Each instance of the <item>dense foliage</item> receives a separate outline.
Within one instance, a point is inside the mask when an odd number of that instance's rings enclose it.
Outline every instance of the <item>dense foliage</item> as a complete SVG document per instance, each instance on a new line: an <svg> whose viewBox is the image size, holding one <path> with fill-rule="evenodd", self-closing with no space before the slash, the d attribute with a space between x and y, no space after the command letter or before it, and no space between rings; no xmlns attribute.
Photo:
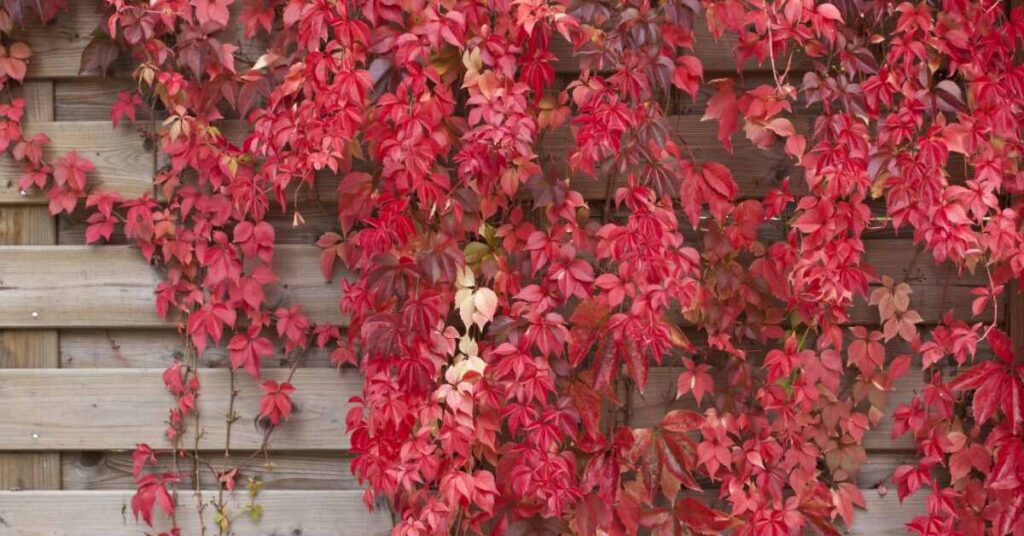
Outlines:
<svg viewBox="0 0 1024 536"><path fill-rule="evenodd" d="M191 350L163 376L177 402L169 418L174 457L192 456L193 483L206 468L186 443L185 422L195 417L203 350L226 341L232 367L260 381L260 362L283 340L294 370L309 346L330 347L335 364L359 366L366 381L347 416L356 476L367 485L367 505L386 503L398 518L395 534L569 532L775 535L838 532L866 502L855 476L866 457L864 434L890 418L893 436L913 435L919 457L892 474L900 498L926 492L927 512L907 525L915 534L1024 534L1024 363L999 324L1008 286L1024 274L1021 206L1024 111L1024 12L997 1L632 0L351 0L104 0L105 23L83 58L83 68L106 72L118 57L131 57L138 93L124 93L111 112L115 124L146 108L164 120L154 136L164 160L154 195L128 200L86 187L91 164L73 152L48 163L41 157L45 136L25 140L18 129L24 102L4 105L4 144L26 167L20 186L45 189L54 214L89 207L88 241L108 240L118 226L166 276L156 292L159 313L178 318ZM275 282L273 210L288 210L301 225L300 195L337 182L338 228L319 239L325 278L341 273L340 304L348 326L313 325L298 305L273 308L264 289ZM970 319L944 314L938 326L923 328L907 274L877 274L865 260L865 235L895 231L911 235L935 261L982 277ZM761 150L782 152L799 172L761 198L742 191L728 166L697 157L669 117L680 93L692 97L729 151L741 136ZM643 392L655 364L682 365L677 394L692 408L670 411L653 427L632 427L622 399ZM173 516L175 484L190 475L145 471L157 454L144 444L135 454L139 490L131 507L149 523L156 505ZM302 386L264 381L265 437L289 417ZM736 75L706 80L701 54L707 36L735 43ZM928 381L911 402L886 410L886 393L905 374L924 374ZM14 41L0 52L0 67L8 78L23 79L28 48ZM622 178L597 211L584 201L579 184ZM576 143L563 154L540 158L546 137L569 128ZM229 490L251 458L212 469ZM850 317L857 303L870 303L881 322L856 326ZM245 117L249 130L230 139L218 126L225 117ZM211 500L221 532L231 528L223 496ZM578 62L582 71L567 81L555 75L556 62ZM557 43L570 43L575 59L555 57ZM0 30L17 17L7 2ZM764 239L766 227L783 230L780 240Z"/></svg>

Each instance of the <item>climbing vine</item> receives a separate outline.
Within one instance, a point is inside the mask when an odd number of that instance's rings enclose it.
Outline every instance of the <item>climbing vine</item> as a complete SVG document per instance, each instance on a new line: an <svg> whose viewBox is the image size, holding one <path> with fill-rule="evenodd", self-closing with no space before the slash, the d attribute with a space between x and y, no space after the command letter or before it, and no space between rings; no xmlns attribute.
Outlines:
<svg viewBox="0 0 1024 536"><path fill-rule="evenodd" d="M146 109L160 162L153 193L129 200L87 185L93 165L73 151L49 162L41 156L47 137L21 135L22 99L3 105L3 148L26 166L18 185L46 191L53 215L88 208L87 242L109 240L118 228L164 276L155 293L158 313L177 321L188 349L163 375L175 402L168 419L169 452L141 444L133 456L138 488L131 509L148 524L157 509L174 519L180 485L212 470L222 488L214 498L196 492L195 508L225 534L237 515L261 516L254 497L246 512L228 512L225 496L255 457L230 457L236 385L256 381L264 393L259 410L265 447L286 425L303 386L263 379L260 364L282 344L293 372L311 346L329 349L335 365L359 367L365 382L346 415L356 477L366 486L366 505L391 509L398 534L569 532L584 534L837 534L884 484L858 481L866 433L890 421L893 438L912 435L918 456L891 474L899 499L927 492L926 511L906 526L917 535L1024 534L1024 360L1001 326L1008 289L1024 274L1024 234L1021 227L1024 10L997 1L631 0L408 0L103 0L104 21L83 56L83 69L107 73L119 58L130 58L137 91L123 92L111 112L114 125ZM285 211L301 226L305 204L336 183L337 227L319 238L325 280L340 275L339 304L347 325L314 324L297 304L283 305L267 298L275 281L273 211ZM970 316L939 310L927 327L909 274L879 274L866 261L866 236L910 235L932 261L978 281ZM708 159L671 120L685 98L704 113L727 152L740 141L790 162L794 172L764 196L742 190L728 165ZM233 372L223 467L204 460L197 435L204 352L226 344ZM644 393L654 365L679 365L677 394L688 409L673 409L647 428L632 424L629 400ZM30 51L8 34L22 15L7 2L0 18L2 82L23 80ZM717 41L734 43L735 74L706 72L701 53ZM907 374L921 374L924 385L909 402L888 408L885 395ZM590 180L610 184L603 206L591 206L579 190ZM541 151L551 137L568 130L574 143L564 151ZM149 471L159 454L174 459L173 472ZM225 119L243 120L244 132L225 132ZM555 71L563 61L579 64L571 77ZM44 20L57 14L60 4L41 3Z"/></svg>

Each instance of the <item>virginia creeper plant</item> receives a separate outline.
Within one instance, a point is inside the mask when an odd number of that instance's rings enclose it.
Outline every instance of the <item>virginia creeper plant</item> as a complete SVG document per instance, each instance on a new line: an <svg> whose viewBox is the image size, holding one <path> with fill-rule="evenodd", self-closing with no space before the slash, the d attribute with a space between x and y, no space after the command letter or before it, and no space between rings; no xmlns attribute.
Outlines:
<svg viewBox="0 0 1024 536"><path fill-rule="evenodd" d="M195 507L223 534L239 514L260 518L254 481L247 512L229 512L224 496L261 453L232 458L229 439L223 467L204 460L196 433L204 351L226 344L232 371L232 409L239 384L259 382L265 445L286 426L303 386L261 379L261 362L282 345L293 372L310 346L329 348L334 364L359 367L365 384L346 414L355 474L366 487L366 504L393 512L396 534L566 532L584 534L839 534L866 503L864 492L886 494L884 483L858 481L866 432L890 421L893 438L912 435L917 453L890 476L899 500L924 493L926 509L906 526L918 535L1024 535L1024 359L1002 326L1008 288L1024 275L1022 218L1024 105L1024 10L997 1L745 0L407 0L103 0L104 22L83 56L83 70L108 72L118 57L130 59L137 91L123 92L110 113L115 126L145 110L161 163L152 194L129 200L87 184L93 165L73 152L48 162L42 156L47 137L21 135L22 99L3 105L3 147L26 167L19 186L46 191L54 215L88 209L87 242L110 240L118 228L165 277L156 290L157 311L177 320L188 349L163 375L175 403L169 412L168 451L141 444L134 455L138 491L131 509L148 524L158 515L176 516L178 487L210 470L223 488L213 497L197 494ZM273 303L274 211L289 213L298 227L307 201L336 184L337 228L319 238L325 279L341 274L339 304L347 325L312 324L299 305ZM930 326L916 308L912 276L877 273L864 257L866 236L911 236L928 261L978 281L970 316L941 312ZM728 166L694 154L691 135L671 125L683 98L692 100L728 152L741 141L786 159L793 173L764 196L742 191ZM682 404L646 428L632 425L629 401L644 395L653 366L679 366L677 394ZM9 2L0 14L2 82L22 80L29 49L8 34L22 16ZM706 75L701 52L734 42L735 70ZM885 395L908 373L925 380L910 402L889 408ZM590 180L612 184L602 205L590 206L578 189ZM573 146L555 155L540 150L557 133L570 132ZM153 471L158 455L174 459L174 471ZM41 2L44 20L58 13L60 2ZM244 132L225 134L225 118L244 123ZM854 311L869 306L876 321L857 321ZM566 62L580 66L571 77L555 71Z"/></svg>

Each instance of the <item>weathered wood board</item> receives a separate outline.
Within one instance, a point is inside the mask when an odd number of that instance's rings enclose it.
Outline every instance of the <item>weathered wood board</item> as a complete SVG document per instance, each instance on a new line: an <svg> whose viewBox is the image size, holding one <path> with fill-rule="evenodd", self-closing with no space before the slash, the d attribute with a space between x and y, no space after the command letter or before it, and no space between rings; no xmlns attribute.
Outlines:
<svg viewBox="0 0 1024 536"><path fill-rule="evenodd" d="M167 162L163 154L155 158L153 145L146 142L146 135L154 126L148 122L124 122L115 129L109 120L89 121L40 121L26 125L28 134L45 133L52 140L45 153L48 158L58 157L73 149L94 164L97 170L89 174L90 188L117 192L127 199L153 190L154 171ZM730 168L744 197L760 197L781 184L781 180L792 174L794 189L799 186L799 171L780 149L765 150L756 148L740 133L734 136L735 152L729 152L716 140L717 122L702 122L699 115L676 115L669 118L670 129L680 140L685 140L697 161L714 161L722 163ZM32 189L24 193L16 187L22 166L6 156L0 159L0 204L44 204L48 202L45 193ZM537 150L541 162L565 162L575 145L575 138L567 126L547 133L538 141ZM603 200L607 194L607 177L595 177L584 174L572 174L571 186L589 200ZM336 199L337 177L318 177L316 197L325 203ZM242 143L246 129L241 121L224 121L221 127L231 142ZM625 176L610 176L617 186L625 183ZM797 122L807 128L810 119L798 117Z"/></svg>
<svg viewBox="0 0 1024 536"><path fill-rule="evenodd" d="M277 490L261 492L255 501L263 507L263 517L254 523L243 509L249 500L244 489L229 496L227 511L231 520L233 533L239 536L271 536L290 535L313 536L383 536L389 533L392 521L385 507L373 514L366 512L360 491L327 491ZM129 505L132 491L59 491L55 492L0 492L0 536L138 536L148 530L144 523L135 521ZM200 524L193 497L182 492L178 498L180 506L176 513L181 534L195 536L200 534ZM160 511L154 515L154 534L171 526ZM207 508L204 515L208 530L212 526L213 508ZM203 492L205 500L216 497L216 490Z"/></svg>
<svg viewBox="0 0 1024 536"><path fill-rule="evenodd" d="M62 246L56 247L0 246L0 286L4 299L4 307L0 309L0 327L30 328L35 327L153 327L169 325L155 313L154 290L159 278L155 270L146 264L137 250L126 246ZM958 276L917 253L908 240L868 240L866 252L868 263L876 267L879 274L891 274L901 281L904 273L915 278L915 290L911 302L928 323L936 323L946 309L953 308L962 313L969 312L971 287L978 281L976 276ZM283 304L300 304L313 321L343 324L345 319L338 313L339 286L324 282L319 266L320 249L314 246L282 246L277 249L273 266L282 281L271 290L273 298ZM877 310L862 303L852 308L853 323L878 322Z"/></svg>
<svg viewBox="0 0 1024 536"><path fill-rule="evenodd" d="M164 436L168 408L173 401L170 395L163 397L162 369L63 369L59 370L0 370L0 403L10 411L0 416L0 444L9 449L34 450L103 450L130 449L142 441L155 447L166 443ZM339 452L347 447L344 422L348 398L361 392L361 379L354 370L297 369L292 383L296 386L296 414L272 438L270 446L276 450L326 450ZM630 424L641 427L656 425L667 411L679 408L698 409L690 395L676 401L676 382L681 369L670 367L652 368L644 394L631 394ZM229 372L224 369L205 369L200 376L202 388L199 404L203 419L202 449L223 449L224 429L223 415L227 413ZM257 383L239 371L237 383L240 393L235 406L241 417L232 430L232 448L254 450L260 447L263 435L255 421L262 393ZM887 412L908 401L925 385L923 376L918 368L907 373L887 396ZM907 436L894 441L891 437L891 421L887 419L864 436L867 449L896 450L912 448L913 444ZM267 368L263 371L266 378L281 381L288 370Z"/></svg>
<svg viewBox="0 0 1024 536"><path fill-rule="evenodd" d="M333 452L302 452L276 451L271 454L269 463L260 454L239 472L237 483L245 483L249 477L261 479L263 489L350 490L362 489L350 471L351 456ZM131 453L127 451L64 452L62 459L62 489L73 490L125 490L134 488ZM895 467L893 460L883 457L872 468L871 475L885 478ZM203 462L208 462L215 468L228 467L222 452L207 452L203 454ZM204 466L200 470L201 487L215 489L219 483L208 467ZM158 456L159 464L153 471L167 471L172 469L170 456ZM179 469L186 474L191 474L192 466L190 457L179 461ZM235 464L249 455L248 451L234 450L230 462ZM863 482L873 484L878 481L865 477L868 473L862 471Z"/></svg>
<svg viewBox="0 0 1024 536"><path fill-rule="evenodd" d="M0 406L5 408L0 417L0 446L10 450L107 450L134 449L137 443L146 443L156 447L168 444L165 435L168 411L175 399L165 391L160 369L66 369L30 370L0 369ZM343 452L348 446L345 423L349 397L362 392L361 377L353 370L299 369L291 381L296 386L294 414L270 438L269 449ZM225 441L225 422L229 401L229 371L222 369L203 370L200 375L201 393L197 401L202 420L201 448L223 451ZM265 433L257 422L262 390L257 382L239 370L236 382L239 392L234 407L240 417L231 430L231 447L242 450L259 450ZM286 369L263 370L264 379L284 381L289 373Z"/></svg>
<svg viewBox="0 0 1024 536"><path fill-rule="evenodd" d="M0 248L0 286L5 305L0 309L0 327L34 328L47 327L150 327L171 325L156 314L154 291L159 278L155 269L146 264L139 251L130 247L102 246L63 246L51 247L13 246ZM273 266L281 281L267 291L271 305L302 304L304 312L316 322L345 323L338 309L340 291L336 282L325 282L319 267L319 250L314 245L277 248Z"/></svg>
<svg viewBox="0 0 1024 536"><path fill-rule="evenodd" d="M88 174L91 188L118 192L127 198L136 197L151 190L156 161L152 148L147 146L144 134L149 128L149 123L122 122L116 129L109 121L77 122L63 122L36 121L26 123L24 129L26 135L31 136L40 133L47 135L51 141L44 150L44 157L50 159L61 157L69 151L76 151L78 155L87 159L94 165L95 171ZM0 160L0 204L42 204L49 203L45 193L32 189L23 193L18 187L18 179L22 170L22 164L4 155Z"/></svg>

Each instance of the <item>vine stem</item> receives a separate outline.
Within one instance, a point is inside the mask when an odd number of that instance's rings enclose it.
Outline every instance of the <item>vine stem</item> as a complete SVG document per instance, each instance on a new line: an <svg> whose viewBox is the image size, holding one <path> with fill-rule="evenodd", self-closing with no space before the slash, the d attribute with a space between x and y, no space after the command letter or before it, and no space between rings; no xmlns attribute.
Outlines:
<svg viewBox="0 0 1024 536"><path fill-rule="evenodd" d="M192 476L193 484L193 491L196 497L196 507L200 531L200 536L205 536L206 532L204 517L205 506L200 481L200 466L202 462L200 451L200 442L202 434L201 425L201 416L198 407L198 398L201 394L196 392L196 406L193 411L195 428L194 435ZM199 384L200 378L198 366L198 356L196 350L191 341L187 340L188 369Z"/></svg>
<svg viewBox="0 0 1024 536"><path fill-rule="evenodd" d="M224 464L223 471L219 474L214 470L218 484L218 495L216 505L219 515L225 519L227 515L224 494L225 485L221 480L221 475L229 474L232 470L230 466L231 456L230 450L232 426L236 419L234 408L238 392L236 385L236 377L235 370L229 366L229 406L225 418L225 431ZM225 523L218 523L219 534L225 534Z"/></svg>
<svg viewBox="0 0 1024 536"><path fill-rule="evenodd" d="M988 280L989 289L992 293L992 301L993 317L992 321L988 326L983 334L978 341L979 343L985 340L993 329L997 327L999 316L998 299L994 292L995 286L989 266L986 263L985 268Z"/></svg>

